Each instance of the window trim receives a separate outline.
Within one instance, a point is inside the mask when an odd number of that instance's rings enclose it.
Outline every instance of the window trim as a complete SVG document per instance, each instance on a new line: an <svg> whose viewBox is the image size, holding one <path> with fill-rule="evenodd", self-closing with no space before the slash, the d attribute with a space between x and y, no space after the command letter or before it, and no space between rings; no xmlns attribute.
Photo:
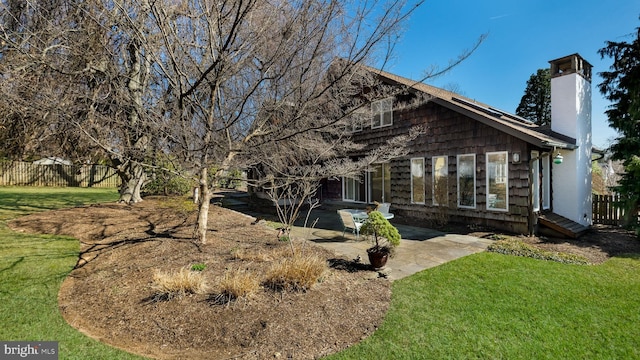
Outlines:
<svg viewBox="0 0 640 360"><path fill-rule="evenodd" d="M498 151L494 152L487 152L485 157L486 179L486 202L485 207L487 211L505 212L509 212L509 172L508 168L509 160L509 155L508 151ZM489 157L492 155L497 155L499 154L504 154L505 162L504 169L505 173L502 175L504 178L504 182L496 182L496 184L505 184L505 208L497 208L489 207L490 188L489 181L490 183L489 168ZM498 172L496 169L496 173Z"/></svg>
<svg viewBox="0 0 640 360"><path fill-rule="evenodd" d="M477 209L477 198L476 187L477 183L476 168L476 153L470 153L468 154L458 154L456 160L457 193L457 204L458 208L467 209ZM472 157L473 161L472 169L473 177L473 206L465 205L461 205L460 188L460 168L459 164L462 157Z"/></svg>
<svg viewBox="0 0 640 360"><path fill-rule="evenodd" d="M347 198L347 182L353 182L353 184L359 183L358 184L358 186L355 186L354 190L354 195L359 194L360 192L360 187L362 183L361 181L355 178L346 176L342 176L342 200L346 202L363 203L367 202L365 198L364 202L363 200L357 200L353 199ZM365 181L367 181L367 177L366 179L367 174L366 173L362 175L365 176L364 182ZM365 196L366 197L366 193Z"/></svg>
<svg viewBox="0 0 640 360"><path fill-rule="evenodd" d="M417 204L424 205L426 202L426 186L425 177L426 179L425 172L426 174L425 167L425 158L421 157L410 158L410 170L411 202L413 204ZM413 163L417 160L421 161L422 171L422 201L415 201L414 186Z"/></svg>
<svg viewBox="0 0 640 360"><path fill-rule="evenodd" d="M371 111L372 115L371 120L371 128L374 129L393 125L393 97L383 99L371 102ZM387 124L384 123L385 113L389 113L390 122ZM376 124L375 120L376 116L379 116L379 124Z"/></svg>
<svg viewBox="0 0 640 360"><path fill-rule="evenodd" d="M432 160L432 188L432 205L437 206L442 205L438 203L436 197L436 169L435 167L436 163L436 159L440 158L444 158L445 162L443 168L446 169L446 173L445 178L449 177L448 162L448 155L442 155L438 156L433 156L431 160ZM445 204L441 204L447 206L449 203L448 182L448 178L446 186L447 187Z"/></svg>

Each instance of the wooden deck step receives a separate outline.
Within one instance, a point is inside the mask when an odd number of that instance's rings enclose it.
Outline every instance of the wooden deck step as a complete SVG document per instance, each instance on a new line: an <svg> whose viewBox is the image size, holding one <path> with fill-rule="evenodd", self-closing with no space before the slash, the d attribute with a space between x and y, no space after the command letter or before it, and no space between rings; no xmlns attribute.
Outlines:
<svg viewBox="0 0 640 360"><path fill-rule="evenodd" d="M583 225L557 214L553 213L546 213L541 215L538 219L539 224L543 226L547 227L564 235L573 238L577 238L589 229L589 227Z"/></svg>

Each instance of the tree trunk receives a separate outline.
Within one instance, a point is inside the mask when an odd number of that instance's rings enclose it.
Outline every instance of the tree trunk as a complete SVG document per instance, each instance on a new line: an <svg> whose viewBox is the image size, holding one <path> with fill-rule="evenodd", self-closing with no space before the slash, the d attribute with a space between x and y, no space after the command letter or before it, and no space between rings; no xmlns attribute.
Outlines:
<svg viewBox="0 0 640 360"><path fill-rule="evenodd" d="M119 192L120 196L118 202L122 203L131 204L140 202L143 200L141 196L141 189L147 179L146 173L142 165L129 162L124 169L117 171L122 181Z"/></svg>
<svg viewBox="0 0 640 360"><path fill-rule="evenodd" d="M208 216L209 209L211 196L211 192L208 183L208 170L206 167L201 170L200 176L199 199L198 217L196 230L197 236L197 241L202 244L206 243Z"/></svg>
<svg viewBox="0 0 640 360"><path fill-rule="evenodd" d="M145 129L140 128L142 124L140 116L144 111L143 101L142 97L143 89L148 77L149 66L144 66L144 59L141 53L141 45L138 40L134 39L128 43L128 51L130 58L129 80L127 84L127 87L131 96L131 108L127 115L129 125L132 130L130 139L134 141L128 145L135 150L133 154L129 154L130 158L125 164L124 168L119 168L119 172L122 180L119 202L128 204L137 203L142 201L141 190L147 179L147 175L143 166L141 165L144 160L144 155L148 148L150 143L149 136L145 133Z"/></svg>

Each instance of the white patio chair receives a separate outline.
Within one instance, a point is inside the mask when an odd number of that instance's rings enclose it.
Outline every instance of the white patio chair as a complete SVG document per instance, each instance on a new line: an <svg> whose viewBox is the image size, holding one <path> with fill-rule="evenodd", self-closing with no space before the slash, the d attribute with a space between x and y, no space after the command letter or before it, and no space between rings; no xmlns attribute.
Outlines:
<svg viewBox="0 0 640 360"><path fill-rule="evenodd" d="M343 232L342 236L344 239L344 235L347 229L351 229L354 234L356 235L356 239L360 238L359 237L359 232L361 227L364 223L359 222L354 219L353 214L347 211L342 210L338 210L339 217L343 225Z"/></svg>
<svg viewBox="0 0 640 360"><path fill-rule="evenodd" d="M389 213L390 207L390 203L380 203L377 208L378 211L384 214L385 214Z"/></svg>
<svg viewBox="0 0 640 360"><path fill-rule="evenodd" d="M384 217L388 220L394 218L394 214L393 214L389 212L390 208L390 203L379 203L377 208L376 210L383 214Z"/></svg>

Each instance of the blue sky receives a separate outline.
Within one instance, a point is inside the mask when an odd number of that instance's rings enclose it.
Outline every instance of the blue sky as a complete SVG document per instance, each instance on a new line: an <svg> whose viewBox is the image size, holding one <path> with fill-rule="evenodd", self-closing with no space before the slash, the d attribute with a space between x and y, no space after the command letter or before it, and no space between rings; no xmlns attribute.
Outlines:
<svg viewBox="0 0 640 360"><path fill-rule="evenodd" d="M540 0L492 0L488 1L448 0L427 0L411 18L400 41L397 45L394 57L384 70L413 79L422 79L425 70L433 66L443 66L466 50L471 48L481 34L488 34L487 38L467 60L445 75L426 81L432 85L446 88L505 111L514 112L524 92L527 80L537 69L549 67L548 61L572 54L578 53L594 66L592 86L593 99L592 108L593 144L604 149L616 135L615 131L608 127L604 112L609 104L598 91L597 86L602 80L596 73L608 70L613 60L606 58L602 60L596 52L605 46L605 41L633 41L630 36L640 24L640 0L564 0L560 1Z"/></svg>

